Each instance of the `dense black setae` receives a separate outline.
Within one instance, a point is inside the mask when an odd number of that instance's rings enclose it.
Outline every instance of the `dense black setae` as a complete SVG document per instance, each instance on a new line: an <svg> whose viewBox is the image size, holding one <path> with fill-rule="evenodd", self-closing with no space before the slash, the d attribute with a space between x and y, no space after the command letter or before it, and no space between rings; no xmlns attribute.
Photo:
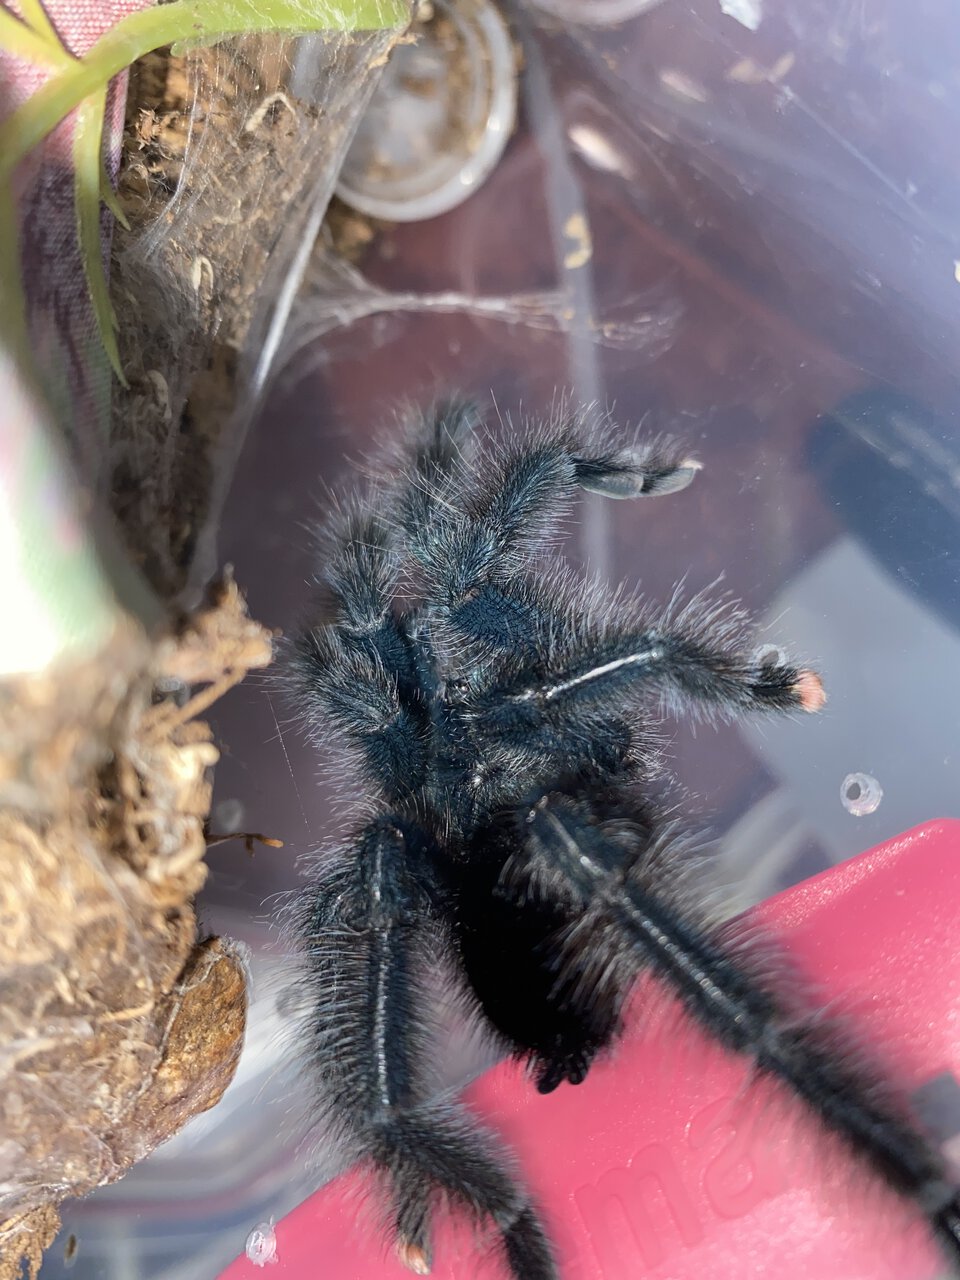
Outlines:
<svg viewBox="0 0 960 1280"><path fill-rule="evenodd" d="M536 1209L495 1140L459 1104L437 1099L429 1065L435 1056L426 990L444 963L509 1050L529 1063L540 1091L579 1081L618 1034L624 1002L641 972L659 976L708 1034L790 1089L886 1183L921 1207L950 1259L960 1261L960 1212L940 1157L895 1105L762 978L743 950L730 945L678 891L668 857L673 830L646 794L656 744L647 728L652 698L666 709L719 717L819 709L825 699L818 675L757 651L741 610L699 598L657 616L584 587L549 554L551 535L579 489L621 499L672 493L689 485L700 466L667 443L626 449L609 432L576 417L530 433L517 447L481 447L478 415L470 405L443 403L421 423L404 461L339 514L323 532L316 591L290 660L298 707L319 744L335 725L357 754L373 813L341 853L325 859L298 906L298 922L315 992L309 1042L321 1103L347 1153L368 1162L383 1179L390 1229L402 1261L419 1274L431 1268L430 1214L442 1200L497 1228L507 1270L518 1280L553 1280L558 1271Z"/></svg>

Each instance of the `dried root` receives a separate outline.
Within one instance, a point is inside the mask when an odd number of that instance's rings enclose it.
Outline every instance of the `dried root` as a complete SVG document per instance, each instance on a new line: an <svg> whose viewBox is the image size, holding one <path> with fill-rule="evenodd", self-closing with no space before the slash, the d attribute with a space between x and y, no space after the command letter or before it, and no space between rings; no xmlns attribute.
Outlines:
<svg viewBox="0 0 960 1280"><path fill-rule="evenodd" d="M0 1280L37 1273L42 1252L57 1230L59 1202L117 1179L196 1114L216 1104L234 1073L244 1034L246 1001L244 965L236 950L218 938L197 943L193 898L206 880L204 831L211 797L211 769L218 756L209 728L194 717L251 669L270 662L271 637L248 618L236 587L228 580L198 614L156 643L131 627L87 665L0 684Z"/></svg>

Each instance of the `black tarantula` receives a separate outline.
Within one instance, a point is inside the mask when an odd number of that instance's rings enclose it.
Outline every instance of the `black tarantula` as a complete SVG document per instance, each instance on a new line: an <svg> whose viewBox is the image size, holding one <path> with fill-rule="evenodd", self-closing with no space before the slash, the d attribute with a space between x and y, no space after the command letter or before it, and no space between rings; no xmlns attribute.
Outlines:
<svg viewBox="0 0 960 1280"><path fill-rule="evenodd" d="M384 1179L392 1233L402 1262L422 1275L431 1268L430 1213L442 1200L496 1226L509 1273L518 1280L551 1280L559 1274L539 1215L496 1145L461 1105L436 1096L428 1066L432 1053L425 993L440 963L452 959L485 1020L513 1053L529 1063L541 1092L580 1082L619 1031L625 1000L640 973L656 974L715 1039L785 1085L890 1186L919 1205L948 1256L960 1261L960 1206L935 1147L757 973L757 967L680 898L667 856L671 828L646 796L654 752L642 714L652 695L668 707L717 716L819 709L825 699L818 675L757 651L740 610L699 600L658 617L598 597L543 554L551 533L579 489L616 498L655 496L685 489L700 466L668 444L626 449L581 417L534 432L518 447L478 451L476 410L456 402L442 405L424 422L399 473L355 501L326 531L313 616L296 643L293 665L298 700L319 743L334 724L356 750L374 806L345 851L324 861L301 906L299 924L316 995L310 1042L324 1106L349 1153L368 1162Z"/></svg>

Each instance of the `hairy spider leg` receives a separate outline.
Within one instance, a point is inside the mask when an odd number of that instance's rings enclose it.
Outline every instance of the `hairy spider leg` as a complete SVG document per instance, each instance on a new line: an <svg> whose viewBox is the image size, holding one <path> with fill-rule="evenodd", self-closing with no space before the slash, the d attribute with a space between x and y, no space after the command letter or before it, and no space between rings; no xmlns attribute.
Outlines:
<svg viewBox="0 0 960 1280"><path fill-rule="evenodd" d="M447 624L460 651L473 656L474 667L482 674L450 700L464 723L470 725L479 767L475 782L487 790L476 806L479 819L562 776L583 787L600 784L607 778L635 776L651 746L637 730L637 712L652 689L673 708L690 707L706 717L820 708L825 699L818 675L780 660L759 658L743 613L726 603L712 604L700 597L661 620L598 625L589 612L603 609L562 584L549 584L540 576L497 583L500 608L490 587L454 608Z"/></svg>
<svg viewBox="0 0 960 1280"><path fill-rule="evenodd" d="M388 528L372 497L348 510L327 532L321 549L310 625L297 633L292 672L304 701L305 718L314 741L323 746L331 720L340 728L347 742L357 750L367 779L389 805L405 802L425 777L428 752L428 722L419 657L402 622L391 609L398 565Z"/></svg>
<svg viewBox="0 0 960 1280"><path fill-rule="evenodd" d="M619 714L653 683L672 709L691 709L702 714L733 718L745 713L821 709L826 699L818 675L775 658L764 660L753 655L750 634L740 611L725 604L711 605L699 598L670 623L622 626L597 636L588 626L567 629L567 640L556 645L544 664L546 674L535 680L522 668L507 682L484 691L484 711L499 707L502 721L523 715L576 732L581 720L589 721L599 713Z"/></svg>
<svg viewBox="0 0 960 1280"><path fill-rule="evenodd" d="M406 523L407 549L422 571L431 601L450 610L490 585L503 582L526 569L531 556L539 554L579 488L617 497L636 497L674 491L689 484L700 465L665 446L637 450L608 448L601 443L591 444L591 433L574 425L557 425L523 448L506 454L487 476L477 468L454 465L432 489L432 501L421 510L422 520ZM490 602L496 608L496 594Z"/></svg>
<svg viewBox="0 0 960 1280"><path fill-rule="evenodd" d="M515 854L505 863L497 891L522 915L532 893L549 895L567 903L572 919L552 937L548 966L556 979L549 1000L572 1011L621 1003L638 974L646 971L662 980L679 998L686 1010L718 1043L754 1062L757 1071L782 1083L894 1191L913 1200L926 1215L935 1236L954 1265L960 1262L960 1200L939 1154L880 1090L867 1071L842 1057L820 1031L752 974L748 957L677 905L666 882L646 863L641 849L651 839L649 818L628 836L633 801L625 796L619 813L608 795L602 818L590 799L552 792L515 818ZM545 1061L539 1082L546 1091L564 1078L555 1061Z"/></svg>
<svg viewBox="0 0 960 1280"><path fill-rule="evenodd" d="M412 1269L425 1272L430 1266L429 1216L432 1202L440 1191L478 1218L489 1218L498 1226L507 1263L516 1277L556 1280L548 1241L528 1197L497 1156L494 1143L462 1108L437 1100L422 1065L432 1059L423 1018L422 974L428 949L439 962L449 957L442 930L437 927L438 895L431 892L430 868L441 859L424 828L409 817L420 814L433 828L443 824L430 810L444 802L431 789L443 711L428 639L417 634L418 612L397 615L392 607L397 581L395 494L372 492L338 519L327 534L316 600L320 623L299 637L296 660L300 686L306 692L318 736L331 718L359 751L368 777L395 813L375 820L359 837L355 858L329 868L313 889L309 917L301 922L314 977L317 1033L314 1055L330 1114L352 1152L372 1164L387 1180L400 1258ZM432 489L462 455L462 437L473 427L473 414L467 406L442 410L421 441L399 500L426 514Z"/></svg>
<svg viewBox="0 0 960 1280"><path fill-rule="evenodd" d="M393 609L399 576L403 527L408 520L416 524L429 518L433 490L464 455L465 443L478 423L478 411L468 401L441 401L421 425L413 449L412 467L390 486L376 486L347 506L319 532L311 616L297 636L294 658L295 679L306 700L307 721L321 742L328 720L333 720L359 753L368 778L389 804L408 802L426 778L436 680L428 647L411 634L411 618Z"/></svg>
<svg viewBox="0 0 960 1280"><path fill-rule="evenodd" d="M514 1275L529 1280L557 1280L550 1250L535 1210L496 1152L495 1142L460 1104L438 1096L428 1068L436 1049L425 1016L425 981L445 947L423 871L428 862L424 832L386 817L374 820L362 833L350 858L328 865L322 879L313 887L301 924L315 993L313 1054L321 1081L322 1099L348 1153L369 1164L385 1179L400 1258L413 1270L425 1275L431 1266L430 1213L440 1191L477 1219L488 1218L499 1227L503 1250Z"/></svg>
<svg viewBox="0 0 960 1280"><path fill-rule="evenodd" d="M417 534L434 519L437 504L444 486L452 476L468 467L473 458L477 432L483 418L477 405L466 399L440 400L416 426L416 433L408 450L410 460L405 460L394 502L396 525L409 537Z"/></svg>

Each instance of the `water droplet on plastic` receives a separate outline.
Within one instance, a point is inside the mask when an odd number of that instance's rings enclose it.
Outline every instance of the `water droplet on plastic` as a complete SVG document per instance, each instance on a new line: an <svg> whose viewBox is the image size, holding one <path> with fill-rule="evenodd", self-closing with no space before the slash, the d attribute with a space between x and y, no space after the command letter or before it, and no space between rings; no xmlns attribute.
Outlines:
<svg viewBox="0 0 960 1280"><path fill-rule="evenodd" d="M854 816L861 817L874 813L879 806L883 797L883 791L878 781L870 775L858 772L849 774L844 778L841 788L841 800L845 809Z"/></svg>
<svg viewBox="0 0 960 1280"><path fill-rule="evenodd" d="M247 1238L245 1248L246 1255L253 1264L260 1267L277 1262L277 1243L273 1222L260 1222L252 1229Z"/></svg>
<svg viewBox="0 0 960 1280"><path fill-rule="evenodd" d="M245 815L242 802L235 798L220 800L214 808L213 818L216 829L225 833L239 831L242 827Z"/></svg>
<svg viewBox="0 0 960 1280"><path fill-rule="evenodd" d="M79 1243L77 1235L71 1231L67 1239L64 1250L64 1259L63 1261L64 1269L70 1269L75 1265L79 1249Z"/></svg>

